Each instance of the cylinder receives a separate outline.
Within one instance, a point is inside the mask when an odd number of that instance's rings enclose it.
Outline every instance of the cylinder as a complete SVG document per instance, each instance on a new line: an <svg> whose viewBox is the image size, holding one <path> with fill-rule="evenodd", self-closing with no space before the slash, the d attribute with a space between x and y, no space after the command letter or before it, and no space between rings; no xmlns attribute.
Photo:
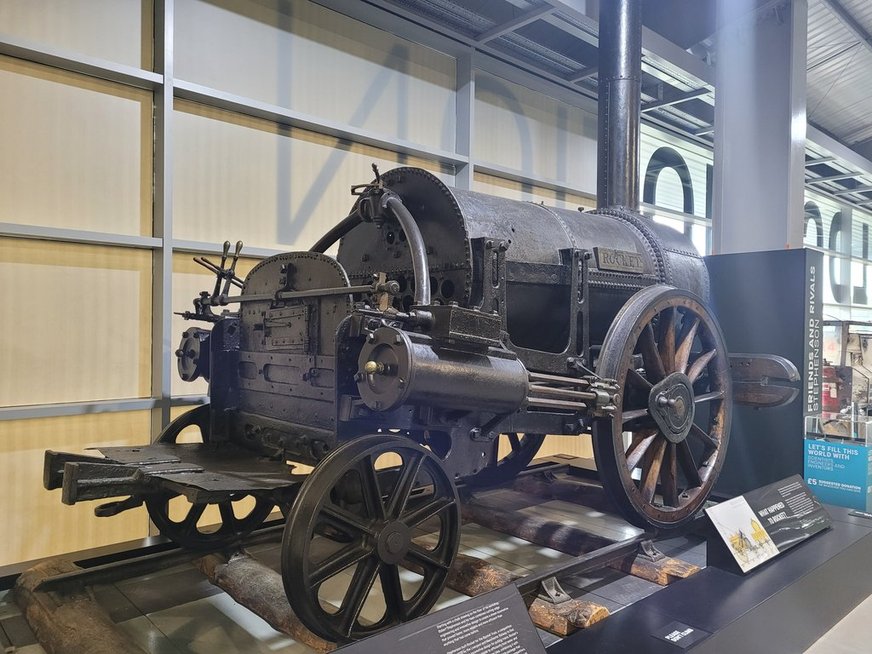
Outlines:
<svg viewBox="0 0 872 654"><path fill-rule="evenodd" d="M598 208L626 207L637 212L639 207L639 152L641 84L641 40L642 33L641 0L611 0L600 4L599 35L599 58L600 62L598 112L598 153L597 202Z"/></svg>
<svg viewBox="0 0 872 654"><path fill-rule="evenodd" d="M452 350L441 348L437 351L427 343L412 341L407 333L393 328L382 327L370 335L360 354L357 386L362 399L369 408L378 411L387 411L405 404L422 404L450 409L482 411L496 413L512 413L522 406L527 396L528 373L523 364L516 359L496 357L479 352Z"/></svg>

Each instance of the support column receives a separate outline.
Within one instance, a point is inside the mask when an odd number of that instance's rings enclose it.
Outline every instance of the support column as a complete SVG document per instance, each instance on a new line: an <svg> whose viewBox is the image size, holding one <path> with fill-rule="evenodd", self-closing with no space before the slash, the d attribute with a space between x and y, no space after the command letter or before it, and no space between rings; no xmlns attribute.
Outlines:
<svg viewBox="0 0 872 654"><path fill-rule="evenodd" d="M456 123L455 150L457 154L468 157L467 164L458 164L455 169L455 188L469 190L473 189L474 165L472 158L472 149L474 122L475 94L474 50L457 57L456 62L456 79L455 83L456 95Z"/></svg>
<svg viewBox="0 0 872 654"><path fill-rule="evenodd" d="M713 253L726 253L797 248L802 246L805 167L807 24L807 0L786 0L773 8L756 10L756 0L718 0L713 211Z"/></svg>
<svg viewBox="0 0 872 654"><path fill-rule="evenodd" d="M162 247L153 252L152 372L152 395L156 403L152 413L152 438L169 423L171 400L171 375L173 358L173 347L171 342L172 296L172 154L173 76L174 0L156 0L154 7L154 70L162 75L162 83L154 90L154 143L153 236L162 239Z"/></svg>

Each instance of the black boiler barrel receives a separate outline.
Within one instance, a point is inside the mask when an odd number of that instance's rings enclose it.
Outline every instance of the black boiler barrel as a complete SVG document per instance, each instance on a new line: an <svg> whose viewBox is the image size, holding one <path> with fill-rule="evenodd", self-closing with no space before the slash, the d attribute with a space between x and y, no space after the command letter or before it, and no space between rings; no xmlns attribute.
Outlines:
<svg viewBox="0 0 872 654"><path fill-rule="evenodd" d="M565 342L568 323L569 291L565 275L559 275L552 281L524 282L524 264L562 265L561 250L582 250L634 255L640 272L618 271L619 265L602 264L597 257L591 257L590 315L591 343L598 343L623 303L639 289L652 283L666 283L708 298L708 276L703 262L685 235L628 212L585 213L450 188L432 174L418 168L399 168L383 174L384 184L400 196L418 224L427 247L433 300L444 303L455 301L469 307L476 297L475 286L486 282L481 279L482 262L477 260L470 240L482 238L506 242L506 265L516 272L507 282L506 315L509 332L515 345L558 353ZM401 282L404 309L411 305L413 294L412 265L407 246L397 226L362 223L341 240L338 258L353 284L370 283L373 274L384 272Z"/></svg>

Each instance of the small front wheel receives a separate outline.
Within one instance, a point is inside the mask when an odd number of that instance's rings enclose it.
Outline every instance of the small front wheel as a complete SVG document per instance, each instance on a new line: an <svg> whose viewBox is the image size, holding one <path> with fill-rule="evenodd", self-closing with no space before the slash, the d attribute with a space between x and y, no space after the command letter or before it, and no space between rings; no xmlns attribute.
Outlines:
<svg viewBox="0 0 872 654"><path fill-rule="evenodd" d="M460 515L457 491L438 458L427 449L406 439L377 434L356 439L338 446L316 467L301 487L288 516L282 544L282 576L291 609L311 631L325 639L342 642L363 638L428 612L442 592L459 544Z"/></svg>

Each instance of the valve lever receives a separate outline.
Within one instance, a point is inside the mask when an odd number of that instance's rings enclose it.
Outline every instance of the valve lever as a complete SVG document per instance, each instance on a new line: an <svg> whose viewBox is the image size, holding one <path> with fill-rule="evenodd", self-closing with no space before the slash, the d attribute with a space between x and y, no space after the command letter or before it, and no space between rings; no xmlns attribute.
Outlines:
<svg viewBox="0 0 872 654"><path fill-rule="evenodd" d="M240 240L236 242L236 243L234 252L230 266L227 270L223 271L225 279L224 287L221 295L228 296L231 284L236 278L235 273L235 269L244 243ZM225 252L229 243L230 242L225 242Z"/></svg>
<svg viewBox="0 0 872 654"><path fill-rule="evenodd" d="M216 272L217 276L215 286L212 295L213 300L218 298L221 287L221 283L223 280L225 267L231 244L230 241L225 241L223 245L223 251L220 266L220 270Z"/></svg>

